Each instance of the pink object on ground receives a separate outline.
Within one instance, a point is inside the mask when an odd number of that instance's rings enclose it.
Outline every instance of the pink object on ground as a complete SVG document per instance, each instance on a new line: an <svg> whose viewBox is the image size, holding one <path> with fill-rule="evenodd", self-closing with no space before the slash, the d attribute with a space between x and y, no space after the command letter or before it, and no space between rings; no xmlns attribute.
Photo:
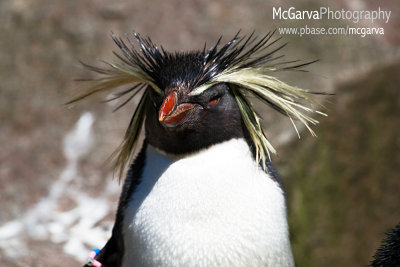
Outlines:
<svg viewBox="0 0 400 267"><path fill-rule="evenodd" d="M95 257L97 254L95 250L91 250L93 251L89 252L89 257L87 261L87 262L90 266L97 267L106 267L103 264L96 260L95 261Z"/></svg>

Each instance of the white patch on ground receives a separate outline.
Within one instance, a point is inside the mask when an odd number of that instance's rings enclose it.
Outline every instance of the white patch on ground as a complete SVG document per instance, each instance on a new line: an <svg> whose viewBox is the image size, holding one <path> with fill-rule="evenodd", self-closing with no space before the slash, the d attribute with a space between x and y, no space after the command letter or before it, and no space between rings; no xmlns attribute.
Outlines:
<svg viewBox="0 0 400 267"><path fill-rule="evenodd" d="M44 197L37 203L22 217L6 223L0 226L0 248L6 256L15 259L27 255L29 250L24 243L23 238L38 240L46 240L58 244L63 243L63 252L71 255L82 262L86 259L89 249L104 245L108 238L109 229L96 225L109 213L110 207L107 201L107 197L118 192L118 185L109 179L110 182L106 185L104 191L99 194L101 197L95 198L91 197L87 193L79 191L71 186L71 182L77 175L79 160L89 152L93 143L92 130L94 119L92 113L86 112L80 118L73 129L65 135L63 142L63 151L68 163L57 180L50 186L48 195ZM73 198L77 205L72 209L65 211L60 211L58 201L64 197L68 197ZM110 228L113 222L110 222Z"/></svg>

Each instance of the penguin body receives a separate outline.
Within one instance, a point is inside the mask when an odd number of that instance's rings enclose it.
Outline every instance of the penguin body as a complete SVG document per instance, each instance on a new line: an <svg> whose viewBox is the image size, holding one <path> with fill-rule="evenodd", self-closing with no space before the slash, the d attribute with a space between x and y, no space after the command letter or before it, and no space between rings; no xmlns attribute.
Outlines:
<svg viewBox="0 0 400 267"><path fill-rule="evenodd" d="M286 216L285 198L282 190L277 182L257 165L245 139L232 139L183 157L170 156L148 145L146 149L146 157L142 175L125 208L123 225L124 247L130 249L124 253L122 266L126 267L135 265L146 266L293 266L293 258L291 253Z"/></svg>

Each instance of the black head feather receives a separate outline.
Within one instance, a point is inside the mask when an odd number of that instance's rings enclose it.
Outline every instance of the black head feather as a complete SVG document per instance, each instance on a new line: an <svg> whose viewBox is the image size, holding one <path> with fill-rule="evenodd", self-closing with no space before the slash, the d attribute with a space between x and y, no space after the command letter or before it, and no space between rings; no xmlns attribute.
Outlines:
<svg viewBox="0 0 400 267"><path fill-rule="evenodd" d="M171 53L166 51L162 46L159 47L153 43L149 37L144 38L137 33L133 34L139 47L139 50L131 38L127 35L125 41L112 33L112 38L123 54L114 53L120 60L129 66L136 68L138 67L148 75L161 90L169 86L173 86L181 83L192 89L208 82L218 75L230 68L234 67L238 69L249 68L255 68L260 66L264 66L268 63L283 57L283 55L274 57L275 53L284 47L286 43L279 46L270 51L265 51L281 39L280 38L270 41L275 32L270 32L261 38L259 38L252 33L249 37L239 37L239 31L232 39L225 44L221 46L222 35L212 48L206 49L206 44L203 50L184 53L180 52ZM300 65L285 66L285 68L291 68L295 69L310 63L304 63ZM290 62L282 62L279 64L295 63L295 60Z"/></svg>

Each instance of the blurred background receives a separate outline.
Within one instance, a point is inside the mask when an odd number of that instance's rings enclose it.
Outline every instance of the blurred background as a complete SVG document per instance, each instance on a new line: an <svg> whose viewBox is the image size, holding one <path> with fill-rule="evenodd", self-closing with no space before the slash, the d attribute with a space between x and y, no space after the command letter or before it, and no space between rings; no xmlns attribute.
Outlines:
<svg viewBox="0 0 400 267"><path fill-rule="evenodd" d="M72 79L92 75L80 66L79 60L98 65L98 59L113 59L112 50L116 49L110 37L111 31L121 35L135 31L151 37L153 41L171 51L201 49L206 41L211 46L222 34L227 41L241 28L243 34L255 31L260 35L280 27L347 27L384 27L384 35L368 35L364 37L353 35L282 35L282 42L290 42L283 52L287 59L321 60L307 68L310 73L285 73L279 77L297 86L336 94L322 99L329 117L318 117L321 122L315 129L318 139L303 130L299 141L289 121L269 108L258 106L267 134L279 153L273 160L284 181L287 193L292 244L297 266L366 266L386 233L400 221L400 135L399 131L400 119L400 10L397 0L378 1L381 9L392 11L389 23L362 21L356 24L348 20L272 20L272 7L286 8L293 6L298 10L313 10L325 5L334 10L377 10L377 1L267 1L261 0L189 1L107 1L1 0L0 6L0 266L79 266L83 264L89 249L103 246L110 234L120 189L117 179L112 179L112 174L106 160L122 139L135 105L134 101L116 113L111 112L118 103L102 103L106 96L97 97L68 109L64 104L79 92L79 84Z"/></svg>

